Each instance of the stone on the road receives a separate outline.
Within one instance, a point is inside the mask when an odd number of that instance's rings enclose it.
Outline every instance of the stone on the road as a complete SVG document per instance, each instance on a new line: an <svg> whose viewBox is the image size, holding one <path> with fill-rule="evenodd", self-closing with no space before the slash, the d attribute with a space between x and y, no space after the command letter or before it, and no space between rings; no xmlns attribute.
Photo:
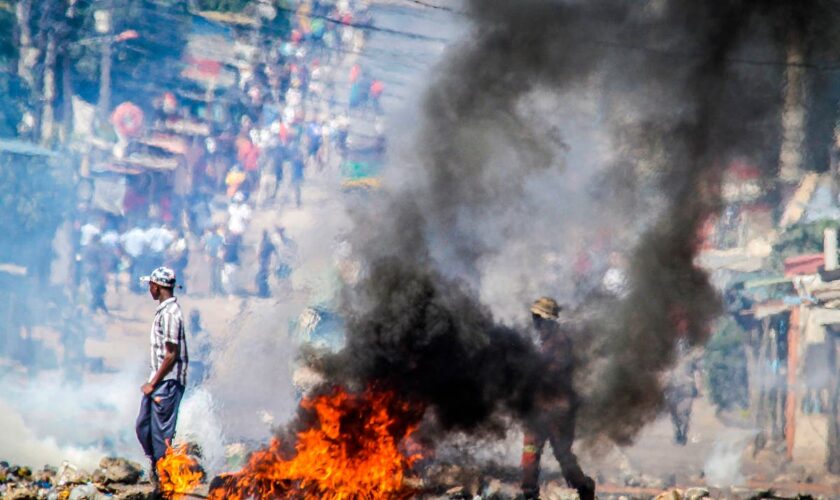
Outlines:
<svg viewBox="0 0 840 500"><path fill-rule="evenodd" d="M103 483L108 484L115 483L128 484L134 484L138 482L142 473L142 469L140 465L134 462L122 458L106 457L100 461L100 467L104 477Z"/></svg>
<svg viewBox="0 0 840 500"><path fill-rule="evenodd" d="M99 495L99 491L94 485L90 484L85 484L76 486L71 490L69 495L68 500L98 500Z"/></svg>
<svg viewBox="0 0 840 500"><path fill-rule="evenodd" d="M11 500L38 500L38 492L36 488L32 487L17 486L9 489L4 493L3 493L2 497Z"/></svg>
<svg viewBox="0 0 840 500"><path fill-rule="evenodd" d="M678 489L671 489L658 494L655 498L655 500L684 500L684 496L683 492Z"/></svg>
<svg viewBox="0 0 840 500"><path fill-rule="evenodd" d="M130 486L112 496L113 500L153 500L155 497L153 489L150 485L143 486L139 485L134 486Z"/></svg>
<svg viewBox="0 0 840 500"><path fill-rule="evenodd" d="M707 488L703 487L693 487L686 489L685 494L684 493L685 500L700 500L710 496L710 492Z"/></svg>
<svg viewBox="0 0 840 500"><path fill-rule="evenodd" d="M576 490L566 487L555 481L550 481L543 489L542 497L548 500L579 500L579 496Z"/></svg>
<svg viewBox="0 0 840 500"><path fill-rule="evenodd" d="M515 486L495 478L490 480L485 489L482 498L490 500L511 500L516 498L519 494L519 489Z"/></svg>

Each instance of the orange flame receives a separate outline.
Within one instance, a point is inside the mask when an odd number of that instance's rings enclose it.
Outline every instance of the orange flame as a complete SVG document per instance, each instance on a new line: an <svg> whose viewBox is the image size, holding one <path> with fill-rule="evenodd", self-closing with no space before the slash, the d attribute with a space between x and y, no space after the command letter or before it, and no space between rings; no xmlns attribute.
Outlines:
<svg viewBox="0 0 840 500"><path fill-rule="evenodd" d="M298 433L294 457L285 460L279 440L274 439L269 447L253 453L242 471L222 477L222 484L210 492L210 500L242 500L248 498L315 498L332 500L393 498L407 495L402 491L404 473L421 455L402 452L401 444L414 432L419 415L410 404L398 401L392 393L368 390L358 395L352 395L337 388L330 394L303 400L300 406L310 411L314 410L317 423Z"/></svg>
<svg viewBox="0 0 840 500"><path fill-rule="evenodd" d="M192 493L202 482L204 475L200 466L196 460L188 454L186 443L174 448L168 446L165 455L157 462L156 466L160 482L161 493L167 498L179 499L186 494Z"/></svg>

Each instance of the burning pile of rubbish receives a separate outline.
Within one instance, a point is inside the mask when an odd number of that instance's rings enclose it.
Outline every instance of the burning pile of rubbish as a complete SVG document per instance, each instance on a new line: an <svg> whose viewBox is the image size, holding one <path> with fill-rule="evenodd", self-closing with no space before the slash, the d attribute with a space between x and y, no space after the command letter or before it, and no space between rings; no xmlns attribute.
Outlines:
<svg viewBox="0 0 840 500"><path fill-rule="evenodd" d="M327 393L303 400L301 407L314 420L303 430L297 433L293 446L288 446L276 437L266 449L252 453L247 464L240 472L219 476L210 486L210 499L276 498L387 498L411 496L413 492L404 477L414 463L423 456L410 439L420 414L408 403L400 401L393 393L369 389L359 394L353 394L336 387Z"/></svg>

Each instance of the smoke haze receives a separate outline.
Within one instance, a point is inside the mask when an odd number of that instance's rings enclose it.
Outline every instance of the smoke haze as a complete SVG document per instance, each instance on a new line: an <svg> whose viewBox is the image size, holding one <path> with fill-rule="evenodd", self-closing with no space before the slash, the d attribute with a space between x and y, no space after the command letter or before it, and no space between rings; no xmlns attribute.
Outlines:
<svg viewBox="0 0 840 500"><path fill-rule="evenodd" d="M675 341L683 336L696 345L704 343L721 301L695 261L705 222L721 208L720 177L732 159L747 158L767 176L775 175L781 134L780 121L789 40L799 36L806 60L826 64L837 45L838 8L827 1L757 0L686 1L670 0L466 0L464 4L471 29L431 78L411 145L391 153L383 191L351 207L354 228L344 243L344 207L327 206L282 222L301 247L292 282L304 292L285 303L246 310L217 341L214 372L203 391L186 400L179 433L204 439L210 470L221 467L224 438L260 439L269 428L263 414L282 422L293 414L294 396L289 365L298 353L288 343L289 327L304 306L332 299L336 257L363 270L340 295L347 326L347 349L319 364L332 382L359 387L376 381L430 408L436 424L446 430L476 432L499 427L532 411L535 388L541 384L541 361L527 334L527 306L539 295L553 295L576 314L582 403L579 435L590 441L631 442L641 428L656 417L663 401L659 374L673 363ZM50 415L23 389L0 409L10 441L0 441L4 457L24 464L67 459L91 468L105 450L135 457L140 453L131 429L144 373L115 377L114 386L71 390L44 382L40 393L64 416ZM599 285L609 253L623 253L629 286L625 295L606 296ZM77 402L102 400L94 392L129 396L110 402L118 415L107 423L89 421ZM70 429L99 432L83 438L60 434ZM583 275L574 268L581 255L592 262ZM118 444L100 442L105 435L120 435ZM258 382L243 390L242 377Z"/></svg>
<svg viewBox="0 0 840 500"><path fill-rule="evenodd" d="M356 251L367 267L366 278L345 297L349 342L332 380L385 381L400 393L427 403L444 426L465 429L481 428L499 411L525 415L531 408L539 361L516 322L536 295L553 292L580 309L582 362L583 437L626 444L658 414L663 400L659 374L673 362L675 341L684 336L694 345L704 343L721 303L705 272L695 264L705 222L721 208L720 179L730 161L746 157L769 176L776 171L786 43L794 33L808 33L813 21L838 14L820 2L805 7L796 2L564 1L530 0L519 2L475 0L466 3L474 31L453 50L428 90L415 148L397 157L404 176L373 210L357 213ZM598 245L602 254L619 249L627 259L628 292L619 297L575 292L579 282L568 265L576 253ZM514 327L503 326L494 319L495 315L514 322ZM567 118L583 118L581 130Z"/></svg>

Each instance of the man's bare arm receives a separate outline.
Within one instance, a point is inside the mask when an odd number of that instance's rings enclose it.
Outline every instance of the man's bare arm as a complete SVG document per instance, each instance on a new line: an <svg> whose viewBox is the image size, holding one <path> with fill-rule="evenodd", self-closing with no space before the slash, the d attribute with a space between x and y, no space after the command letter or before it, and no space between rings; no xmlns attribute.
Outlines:
<svg viewBox="0 0 840 500"><path fill-rule="evenodd" d="M158 370L149 382L143 385L141 389L145 395L149 395L160 382L165 377L170 373L176 362L178 350L178 344L167 342L165 344L166 352L162 363Z"/></svg>

